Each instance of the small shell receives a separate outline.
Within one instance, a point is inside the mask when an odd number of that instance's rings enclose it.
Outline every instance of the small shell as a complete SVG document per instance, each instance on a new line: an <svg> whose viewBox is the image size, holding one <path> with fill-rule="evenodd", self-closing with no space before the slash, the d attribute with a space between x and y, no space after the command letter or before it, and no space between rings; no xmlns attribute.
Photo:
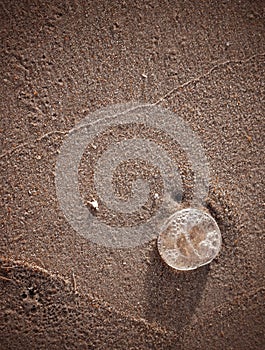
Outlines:
<svg viewBox="0 0 265 350"><path fill-rule="evenodd" d="M158 250L163 260L170 266L177 270L191 270L210 263L218 254L220 250L222 240L219 228L215 220L211 216L204 212L197 209L190 208L178 211L170 217L162 228L158 238Z"/></svg>
<svg viewBox="0 0 265 350"><path fill-rule="evenodd" d="M99 208L97 200L92 199L94 200L92 201L88 201L88 205L89 203L93 209L97 211L99 210Z"/></svg>

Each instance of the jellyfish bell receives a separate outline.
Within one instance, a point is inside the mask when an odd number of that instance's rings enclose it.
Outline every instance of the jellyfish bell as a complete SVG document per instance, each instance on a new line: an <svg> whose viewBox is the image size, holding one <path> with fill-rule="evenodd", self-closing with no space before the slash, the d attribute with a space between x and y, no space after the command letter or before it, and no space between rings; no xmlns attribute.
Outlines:
<svg viewBox="0 0 265 350"><path fill-rule="evenodd" d="M162 226L157 240L158 250L165 263L177 270L192 270L209 263L217 256L221 248L222 239L220 230L214 218L212 217L204 211L194 208L189 208L180 210L173 214Z"/></svg>

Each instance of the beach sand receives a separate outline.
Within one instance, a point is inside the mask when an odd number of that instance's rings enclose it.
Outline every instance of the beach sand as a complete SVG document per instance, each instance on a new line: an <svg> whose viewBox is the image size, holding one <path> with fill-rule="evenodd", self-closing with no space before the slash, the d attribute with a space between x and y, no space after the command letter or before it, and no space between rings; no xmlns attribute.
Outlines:
<svg viewBox="0 0 265 350"><path fill-rule="evenodd" d="M1 162L2 204L0 254L0 349L260 349L265 345L264 332L264 131L264 60L265 56L264 23L265 9L263 1L138 1L131 3L124 1L54 1L18 2L5 0L0 3L2 45L1 52ZM78 234L69 224L59 206L55 185L55 165L62 144L68 132L88 115L102 108L131 101L161 106L182 118L199 137L206 153L211 171L211 181L206 206L220 227L223 243L220 254L211 264L190 272L175 272L163 263L158 253L155 239L140 246L128 249L112 249L98 245ZM88 202L95 195L88 161L90 153L88 148L80 164L80 192ZM112 225L133 225L118 217L110 218L102 212L98 213ZM188 164L180 151L183 174L189 177ZM103 135L98 141L103 147L109 136ZM140 163L120 170L139 169ZM152 214L149 207L142 220ZM168 141L163 138L156 141L166 145ZM145 173L150 179L152 172L146 169ZM121 195L127 195L125 186Z"/></svg>

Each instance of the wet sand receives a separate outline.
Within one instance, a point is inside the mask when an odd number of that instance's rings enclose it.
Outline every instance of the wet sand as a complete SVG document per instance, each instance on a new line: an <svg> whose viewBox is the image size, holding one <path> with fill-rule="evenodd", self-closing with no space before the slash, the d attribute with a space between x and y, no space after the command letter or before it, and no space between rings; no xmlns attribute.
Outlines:
<svg viewBox="0 0 265 350"><path fill-rule="evenodd" d="M131 4L124 1L69 1L63 3L2 1L0 5L1 23L1 164L2 202L0 252L0 319L0 349L9 349L261 349L264 343L264 103L264 59L265 55L264 22L265 10L263 1L220 1L198 3L194 1L138 1ZM131 101L155 104L174 112L189 124L200 138L210 164L212 178L206 207L219 224L223 240L222 252L211 264L187 273L176 273L165 265L158 254L155 240L133 249L111 249L99 246L77 234L65 219L56 197L54 174L58 152L68 132L87 115L103 107ZM80 171L80 181L84 197L89 200L89 180L84 156ZM185 158L180 154L185 173Z"/></svg>

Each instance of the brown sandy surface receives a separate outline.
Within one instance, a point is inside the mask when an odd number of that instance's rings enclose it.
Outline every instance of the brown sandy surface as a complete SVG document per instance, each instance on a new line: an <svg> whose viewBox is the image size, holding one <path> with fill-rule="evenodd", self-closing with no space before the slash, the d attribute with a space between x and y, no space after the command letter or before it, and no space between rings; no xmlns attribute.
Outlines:
<svg viewBox="0 0 265 350"><path fill-rule="evenodd" d="M131 3L124 1L12 1L0 2L1 26L1 182L2 186L0 292L0 349L261 349L264 345L264 169L264 66L265 51L264 28L265 7L263 1L136 1ZM64 218L56 198L54 176L56 157L67 132L88 114L104 106L131 101L156 103L175 112L185 120L199 136L205 148L211 167L211 185L208 201L208 208L219 224L224 239L220 256L210 265L188 273L175 273L162 263L154 241L134 249L120 250L100 247L77 234Z"/></svg>

